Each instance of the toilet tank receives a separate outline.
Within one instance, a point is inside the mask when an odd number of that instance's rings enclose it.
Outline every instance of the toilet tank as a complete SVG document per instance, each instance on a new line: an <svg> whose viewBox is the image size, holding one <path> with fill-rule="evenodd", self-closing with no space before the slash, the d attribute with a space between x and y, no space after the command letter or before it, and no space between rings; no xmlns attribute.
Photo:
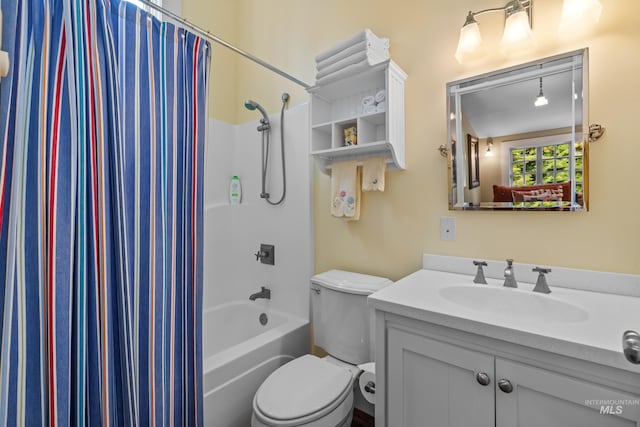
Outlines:
<svg viewBox="0 0 640 427"><path fill-rule="evenodd" d="M374 360L371 351L371 335L373 319L373 314L367 305L367 296L393 283L386 278L339 270L331 270L311 277L311 299L314 343L332 356L349 363L354 364L365 363Z"/></svg>

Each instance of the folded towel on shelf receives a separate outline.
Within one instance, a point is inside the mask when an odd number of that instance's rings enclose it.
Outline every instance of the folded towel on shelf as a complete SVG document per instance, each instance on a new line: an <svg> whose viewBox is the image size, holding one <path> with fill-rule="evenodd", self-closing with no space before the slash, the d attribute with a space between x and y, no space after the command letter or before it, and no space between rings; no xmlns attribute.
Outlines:
<svg viewBox="0 0 640 427"><path fill-rule="evenodd" d="M384 157L377 157L373 158L365 159L362 162L362 191L384 191L385 187L385 183L386 161Z"/></svg>
<svg viewBox="0 0 640 427"><path fill-rule="evenodd" d="M353 64L321 78L316 80L316 85L321 85L326 84L351 76L355 75L364 71L370 67L370 65L366 59L358 63Z"/></svg>
<svg viewBox="0 0 640 427"><path fill-rule="evenodd" d="M371 66L378 64L388 59L388 53L386 57L373 51L362 51L349 56L326 67L318 70L316 75L316 79L319 79L334 72L338 71L350 65L362 62L364 59Z"/></svg>
<svg viewBox="0 0 640 427"><path fill-rule="evenodd" d="M351 37L340 42L336 44L330 48L316 55L315 59L316 63L320 63L322 61L327 59L332 56L337 54L353 45L363 41L369 41L379 39L370 29L364 29Z"/></svg>
<svg viewBox="0 0 640 427"><path fill-rule="evenodd" d="M389 57L389 38L378 38L358 42L323 60L316 63L316 69L319 71L347 57L360 52L371 51L381 56L385 56L387 60Z"/></svg>
<svg viewBox="0 0 640 427"><path fill-rule="evenodd" d="M387 107L387 103L386 101L382 101L375 104L376 106L376 112L385 112Z"/></svg>
<svg viewBox="0 0 640 427"><path fill-rule="evenodd" d="M377 104L381 102L386 101L386 91L387 90L383 89L381 90L380 90L375 94L374 98Z"/></svg>
<svg viewBox="0 0 640 427"><path fill-rule="evenodd" d="M360 170L357 165L357 161L346 161L342 162L337 162L332 164L331 173L331 215L340 218L345 218L351 220L358 220L360 215L361 184L360 177L361 177Z"/></svg>

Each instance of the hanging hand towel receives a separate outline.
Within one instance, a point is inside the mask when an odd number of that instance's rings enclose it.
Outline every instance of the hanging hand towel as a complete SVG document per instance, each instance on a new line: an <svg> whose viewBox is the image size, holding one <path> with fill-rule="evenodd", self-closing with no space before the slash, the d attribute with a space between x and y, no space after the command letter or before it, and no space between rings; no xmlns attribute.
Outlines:
<svg viewBox="0 0 640 427"><path fill-rule="evenodd" d="M386 160L382 157L376 157L363 160L362 173L362 191L384 191L385 187Z"/></svg>
<svg viewBox="0 0 640 427"><path fill-rule="evenodd" d="M361 191L360 174L357 165L357 161L347 161L341 162L333 163L332 167L331 186L331 214L336 217L354 220L358 220L360 213L360 203Z"/></svg>

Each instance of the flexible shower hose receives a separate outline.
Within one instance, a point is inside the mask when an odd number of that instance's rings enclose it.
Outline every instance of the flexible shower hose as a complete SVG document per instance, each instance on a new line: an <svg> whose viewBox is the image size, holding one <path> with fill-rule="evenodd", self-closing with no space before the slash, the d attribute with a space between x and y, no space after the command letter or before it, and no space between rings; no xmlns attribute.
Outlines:
<svg viewBox="0 0 640 427"><path fill-rule="evenodd" d="M282 168L283 190L281 198L276 202L271 201L269 195L265 191L266 180L269 152L269 129L263 131L262 134L262 182L263 194L265 194L265 200L270 204L275 206L280 204L284 201L286 194L286 178L285 155L284 118L284 112L287 101L283 100L280 118L280 130L281 148Z"/></svg>

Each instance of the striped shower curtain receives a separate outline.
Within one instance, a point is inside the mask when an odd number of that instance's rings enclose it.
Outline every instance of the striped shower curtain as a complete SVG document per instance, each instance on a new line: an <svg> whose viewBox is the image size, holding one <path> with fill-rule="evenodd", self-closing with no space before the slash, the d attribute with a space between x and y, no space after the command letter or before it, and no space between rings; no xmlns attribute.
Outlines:
<svg viewBox="0 0 640 427"><path fill-rule="evenodd" d="M104 425L202 425L201 340L203 156L210 49L207 42L168 23L164 23L122 0L2 0L5 26L3 48L9 51L12 62L10 76L0 83L0 425Z"/></svg>

